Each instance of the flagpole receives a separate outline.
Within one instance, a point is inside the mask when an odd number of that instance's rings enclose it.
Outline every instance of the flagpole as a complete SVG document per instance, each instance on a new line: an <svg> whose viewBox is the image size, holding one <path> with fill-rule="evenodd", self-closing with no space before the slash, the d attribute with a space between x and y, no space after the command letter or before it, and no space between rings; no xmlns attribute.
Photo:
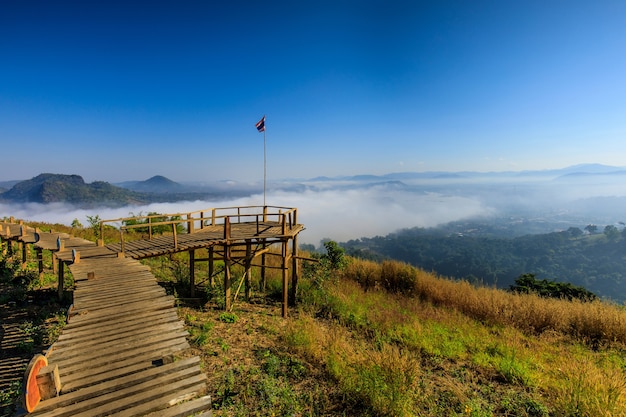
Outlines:
<svg viewBox="0 0 626 417"><path fill-rule="evenodd" d="M264 134L264 186L263 203L264 208L266 205L266 127L263 132Z"/></svg>

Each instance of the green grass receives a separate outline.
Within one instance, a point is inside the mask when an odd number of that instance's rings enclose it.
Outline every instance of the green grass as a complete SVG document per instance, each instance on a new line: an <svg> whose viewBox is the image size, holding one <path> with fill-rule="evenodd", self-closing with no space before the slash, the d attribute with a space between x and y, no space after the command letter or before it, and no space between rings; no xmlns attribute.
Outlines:
<svg viewBox="0 0 626 417"><path fill-rule="evenodd" d="M313 270L301 278L298 308L289 310L289 317L283 320L276 297L280 288L280 276L269 274L265 293L259 294L259 274L252 274L252 288L258 295L250 305L240 297L229 312L224 311L220 276L216 277L216 286L206 291L207 302L199 306L178 308L188 331L193 354L201 356L216 417L223 416L502 416L541 417L626 416L626 311L621 307L597 302L581 303L542 299L532 295L518 295L439 278L403 264L389 262L382 264L352 260L343 271ZM185 253L179 257L156 259L149 263L160 279L171 282L183 281ZM37 329L46 319L24 323L24 350L38 333L44 339L49 337ZM241 269L233 268L234 283L241 278ZM199 266L197 276L206 271Z"/></svg>

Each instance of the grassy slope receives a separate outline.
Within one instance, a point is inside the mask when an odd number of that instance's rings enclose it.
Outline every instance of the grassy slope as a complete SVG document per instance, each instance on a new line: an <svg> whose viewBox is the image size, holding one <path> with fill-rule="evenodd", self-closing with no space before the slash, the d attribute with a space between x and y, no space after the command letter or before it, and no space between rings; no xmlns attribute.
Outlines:
<svg viewBox="0 0 626 417"><path fill-rule="evenodd" d="M299 308L291 310L288 319L280 318L280 305L271 300L280 282L279 276L270 276L267 294L257 294L250 304L239 300L230 314L220 310L218 296L199 307L180 306L179 312L189 331L191 345L202 358L217 416L415 416L626 416L626 382L624 353L626 332L626 314L622 308L601 303L579 304L510 294L487 288L474 288L467 284L449 281L399 263L378 264L353 259L344 271L322 270L301 279ZM151 261L155 273L160 279L185 278L185 255ZM235 277L242 273L235 268Z"/></svg>
<svg viewBox="0 0 626 417"><path fill-rule="evenodd" d="M280 318L278 305L237 303L232 315L206 304L202 309L180 308L191 334L191 340L203 357L206 371L210 378L217 416L328 415L449 416L626 416L626 378L624 374L623 344L577 330L575 322L601 320L600 316L611 312L611 319L625 321L624 313L620 308L599 303L586 305L514 295L491 289L475 289L466 284L447 281L396 263L395 268L412 270L422 287L429 287L434 298L449 295L451 303L426 301L420 291L428 293L426 288L415 290L408 296L374 288L367 290L355 281L355 268L373 268L379 275L381 266L354 260L348 269L331 277L319 286L305 280L301 286L301 306L286 320ZM504 305L513 301L526 321L510 322L512 315L502 310L489 317L475 304ZM592 317L577 314L572 329L562 327L563 319L557 312L566 316L570 310L586 309ZM465 299L476 311L465 313L457 298Z"/></svg>

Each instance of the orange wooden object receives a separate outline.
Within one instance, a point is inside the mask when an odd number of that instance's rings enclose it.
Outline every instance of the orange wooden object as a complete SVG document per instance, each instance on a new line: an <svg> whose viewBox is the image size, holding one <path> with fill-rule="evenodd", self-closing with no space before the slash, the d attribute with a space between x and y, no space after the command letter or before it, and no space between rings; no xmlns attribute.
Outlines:
<svg viewBox="0 0 626 417"><path fill-rule="evenodd" d="M26 368L24 380L24 404L26 409L29 413L33 411L39 403L41 399L37 382L37 375L40 369L48 365L47 357L37 353Z"/></svg>

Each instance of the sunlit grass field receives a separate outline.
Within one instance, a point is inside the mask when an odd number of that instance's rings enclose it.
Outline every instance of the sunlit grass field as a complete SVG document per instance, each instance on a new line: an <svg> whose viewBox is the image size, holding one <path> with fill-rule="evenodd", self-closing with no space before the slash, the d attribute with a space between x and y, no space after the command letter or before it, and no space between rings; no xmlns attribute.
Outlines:
<svg viewBox="0 0 626 417"><path fill-rule="evenodd" d="M145 260L159 281L168 282L179 300L179 315L186 325L193 353L201 356L216 416L626 416L626 312L622 306L601 302L583 302L548 299L531 294L520 294L449 280L398 262L378 263L345 257L337 264L321 261L302 266L297 306L290 308L288 319L280 316L281 271L269 271L265 291L261 291L257 269L252 274L253 295L250 300L237 299L231 312L223 310L223 287L218 273L214 287L208 286L201 298L186 304L184 290L189 272L187 253ZM54 287L54 275L46 274L43 281L34 281L29 291ZM233 267L235 289L244 273L240 266ZM196 264L197 283L206 272L206 265Z"/></svg>

